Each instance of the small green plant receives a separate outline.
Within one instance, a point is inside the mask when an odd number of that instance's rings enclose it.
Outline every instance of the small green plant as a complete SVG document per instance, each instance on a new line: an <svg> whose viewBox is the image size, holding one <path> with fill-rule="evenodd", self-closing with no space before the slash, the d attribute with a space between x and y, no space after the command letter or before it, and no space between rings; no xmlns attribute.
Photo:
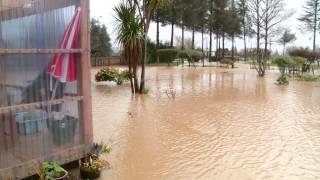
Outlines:
<svg viewBox="0 0 320 180"><path fill-rule="evenodd" d="M284 74L282 74L277 80L277 84L280 85L288 85L289 83L288 76Z"/></svg>
<svg viewBox="0 0 320 180"><path fill-rule="evenodd" d="M97 144L99 143L94 143L92 148L91 153L87 154L84 158L81 159L80 168L80 173L82 178L85 179L96 179L100 177L100 172L110 164L105 160L101 159L100 160L100 155L106 153L110 153L111 149L111 147L103 143Z"/></svg>
<svg viewBox="0 0 320 180"><path fill-rule="evenodd" d="M43 162L40 167L37 171L38 176L39 174L39 179L42 180L48 179L49 180L56 180L54 179L62 177L67 174L66 173L65 169L60 166L59 164L53 161L48 161L50 162Z"/></svg>

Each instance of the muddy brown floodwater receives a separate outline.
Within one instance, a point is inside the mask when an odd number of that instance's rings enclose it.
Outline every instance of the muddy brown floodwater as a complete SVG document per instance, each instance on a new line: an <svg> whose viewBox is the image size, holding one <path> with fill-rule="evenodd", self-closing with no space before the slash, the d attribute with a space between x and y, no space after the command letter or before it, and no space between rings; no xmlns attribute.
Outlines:
<svg viewBox="0 0 320 180"><path fill-rule="evenodd" d="M103 141L112 144L113 149L108 158L112 167L103 172L101 179L112 180L246 180L272 179L295 180L320 179L320 84L305 82L293 82L288 86L278 86L274 84L278 74L274 72L269 72L266 78L256 78L256 72L243 67L233 70L211 68L151 67L147 69L147 85L150 89L149 95L132 97L129 90L129 84L121 87L108 83L93 83L93 100L94 134L95 141ZM176 99L170 99L165 92L170 88L176 91ZM98 71L94 68L92 74Z"/></svg>

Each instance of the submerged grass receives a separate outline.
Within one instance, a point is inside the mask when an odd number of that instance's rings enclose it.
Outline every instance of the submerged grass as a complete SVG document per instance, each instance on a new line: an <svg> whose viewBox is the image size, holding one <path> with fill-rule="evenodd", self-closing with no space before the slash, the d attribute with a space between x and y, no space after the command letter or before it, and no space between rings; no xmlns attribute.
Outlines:
<svg viewBox="0 0 320 180"><path fill-rule="evenodd" d="M304 81L315 82L320 81L320 76L318 75L313 75L307 74L305 75L301 75L296 77L296 80L300 81Z"/></svg>

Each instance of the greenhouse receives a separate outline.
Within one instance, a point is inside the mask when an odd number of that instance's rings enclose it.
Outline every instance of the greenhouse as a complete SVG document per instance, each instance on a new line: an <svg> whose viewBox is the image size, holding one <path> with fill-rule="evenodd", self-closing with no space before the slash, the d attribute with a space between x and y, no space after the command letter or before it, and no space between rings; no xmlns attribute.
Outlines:
<svg viewBox="0 0 320 180"><path fill-rule="evenodd" d="M34 174L39 163L45 160L54 160L62 164L77 160L83 156L92 142L92 127L90 77L89 36L89 0L0 0L0 121L0 179L11 179L27 177Z"/></svg>

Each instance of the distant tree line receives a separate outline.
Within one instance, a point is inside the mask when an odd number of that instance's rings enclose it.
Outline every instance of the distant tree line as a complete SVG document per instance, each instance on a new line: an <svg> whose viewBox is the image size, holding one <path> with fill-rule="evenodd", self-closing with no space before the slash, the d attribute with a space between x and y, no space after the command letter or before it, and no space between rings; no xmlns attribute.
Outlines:
<svg viewBox="0 0 320 180"><path fill-rule="evenodd" d="M270 45L276 33L279 33L278 29L280 23L292 15L292 13L284 11L284 0L169 0L169 5L155 10L152 19L157 23L156 43L156 47L159 47L159 43L160 25L171 25L171 39L170 44L172 48L174 44L175 27L181 27L181 48L183 49L185 45L185 31L188 30L192 32L192 47L195 48L195 44L194 40L195 32L198 32L202 34L201 50L204 51L204 34L209 34L209 59L211 59L211 52L216 51L216 58L223 57L226 55L226 49L225 44L226 40L231 40L231 56L234 57L235 53L235 38L239 38L243 39L244 47L244 59L247 60L247 41L248 37L256 37L256 43L258 51L256 51L257 71L260 76L264 76L269 52L271 48ZM214 42L216 48L214 51L213 47Z"/></svg>

